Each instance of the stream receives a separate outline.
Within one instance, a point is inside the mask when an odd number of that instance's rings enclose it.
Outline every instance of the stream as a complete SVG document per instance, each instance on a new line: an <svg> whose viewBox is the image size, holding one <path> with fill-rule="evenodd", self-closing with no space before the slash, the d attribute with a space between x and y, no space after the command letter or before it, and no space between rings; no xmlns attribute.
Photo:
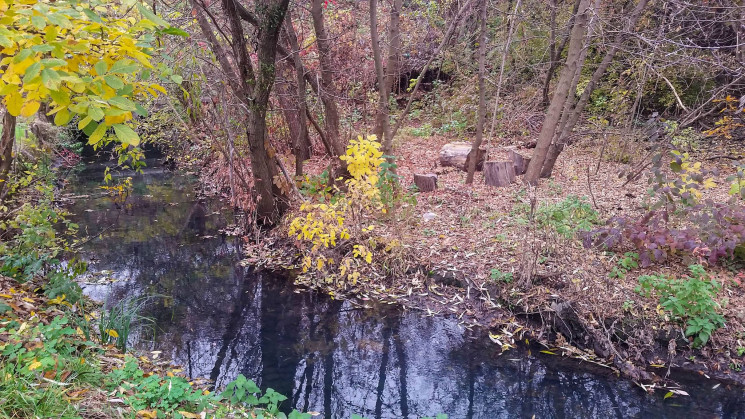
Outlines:
<svg viewBox="0 0 745 419"><path fill-rule="evenodd" d="M155 319L155 332L134 335L137 349L162 351L163 356L174 360L189 376L211 378L219 389L241 373L264 389L272 388L288 397L282 408L320 412L323 418L348 418L353 412L368 418L417 418L445 412L451 418L627 418L632 417L745 418L745 392L700 376L685 375L676 379L690 396L663 397L666 389L649 394L630 381L618 378L609 369L541 352L536 348L519 348L503 353L481 333L459 328L457 318L427 317L424 313L371 303L367 309L314 292L296 290L289 280L240 265L240 240L218 232L232 221L230 213L219 201L196 200L193 178L168 172L150 160L143 174L133 175L133 191L123 207L97 192L103 176L104 165L90 164L72 180L67 192L91 197L75 199L69 208L82 236L94 237L84 244L82 255L90 264L90 274L84 279L83 290L94 299L111 303L124 298L152 296L143 314Z"/></svg>

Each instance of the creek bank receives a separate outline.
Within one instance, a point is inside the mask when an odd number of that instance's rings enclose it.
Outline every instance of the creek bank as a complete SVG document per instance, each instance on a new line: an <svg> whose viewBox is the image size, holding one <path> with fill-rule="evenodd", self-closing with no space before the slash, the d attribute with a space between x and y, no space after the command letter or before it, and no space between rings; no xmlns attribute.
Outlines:
<svg viewBox="0 0 745 419"><path fill-rule="evenodd" d="M691 375L745 388L745 375L732 370L729 357L712 352L711 348L692 349L679 326L668 324L663 327L651 326L646 318L627 312L625 317L613 318L602 316L602 307L590 307L552 293L547 304L526 306L520 294L516 294L503 284L492 281L478 282L456 270L442 271L433 269L431 264L417 264L409 268L406 276L395 278L381 276L382 284L365 283L344 292L331 286L321 286L299 277L299 254L292 240L281 237L280 228L265 233L261 242L246 243L244 265L254 265L289 276L298 286L319 290L339 299L351 299L361 306L371 299L420 311L429 316L445 315L457 317L462 327L479 332L506 351L527 341L539 344L547 353L558 354L610 368L616 373L634 381L647 391L656 388L677 388L676 374ZM537 286L537 293L551 293L550 289ZM595 319L603 319L601 324Z"/></svg>

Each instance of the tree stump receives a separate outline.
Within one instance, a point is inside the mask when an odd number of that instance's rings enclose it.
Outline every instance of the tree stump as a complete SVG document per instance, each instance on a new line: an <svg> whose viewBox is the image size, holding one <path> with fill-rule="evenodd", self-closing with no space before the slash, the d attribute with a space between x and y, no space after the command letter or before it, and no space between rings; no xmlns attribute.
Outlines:
<svg viewBox="0 0 745 419"><path fill-rule="evenodd" d="M437 181L438 177L434 174L414 174L414 183L417 187L420 192L429 192L433 191L437 189Z"/></svg>
<svg viewBox="0 0 745 419"><path fill-rule="evenodd" d="M444 167L456 167L464 171L467 171L467 162L472 146L470 143L462 142L455 142L444 145L440 150L439 159L440 165ZM477 160L476 170L482 170L484 162L486 158L486 148L479 148Z"/></svg>
<svg viewBox="0 0 745 419"><path fill-rule="evenodd" d="M488 161L484 163L484 168L485 184L496 187L503 187L508 185L515 181L516 178L514 165L512 161L506 161L502 162L494 161Z"/></svg>
<svg viewBox="0 0 745 419"><path fill-rule="evenodd" d="M516 175L523 175L527 170L527 168L530 162L530 159L525 157L518 153L512 150L508 150L508 157L513 163Z"/></svg>

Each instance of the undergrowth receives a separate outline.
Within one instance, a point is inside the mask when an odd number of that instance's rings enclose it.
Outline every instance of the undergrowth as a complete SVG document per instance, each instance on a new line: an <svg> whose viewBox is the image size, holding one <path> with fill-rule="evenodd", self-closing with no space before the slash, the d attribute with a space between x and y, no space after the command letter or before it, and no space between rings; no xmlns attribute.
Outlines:
<svg viewBox="0 0 745 419"><path fill-rule="evenodd" d="M637 292L648 297L654 293L659 298L660 306L671 314L673 320L683 323L685 327L685 335L693 338L693 347L700 347L706 344L715 330L725 325L725 319L719 312L722 307L726 305L726 299L721 300L721 304L717 300L717 295L723 286L709 276L701 265L693 265L689 267L691 275L683 278L676 278L663 275L646 275L639 277L639 284L636 288Z"/></svg>

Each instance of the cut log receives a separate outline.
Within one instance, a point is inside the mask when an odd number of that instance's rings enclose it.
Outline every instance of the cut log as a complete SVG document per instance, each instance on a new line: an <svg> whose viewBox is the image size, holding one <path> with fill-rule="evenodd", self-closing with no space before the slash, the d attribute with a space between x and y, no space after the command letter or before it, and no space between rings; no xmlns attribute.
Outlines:
<svg viewBox="0 0 745 419"><path fill-rule="evenodd" d="M439 159L440 165L444 167L456 167L465 171L467 170L467 165L468 157L472 147L470 143L462 142L455 142L444 145L440 150ZM476 169L480 171L486 158L486 148L480 148L478 152L478 157Z"/></svg>
<svg viewBox="0 0 745 419"><path fill-rule="evenodd" d="M434 174L414 174L414 183L417 187L420 192L429 192L433 191L437 189L437 181L438 177Z"/></svg>
<svg viewBox="0 0 745 419"><path fill-rule="evenodd" d="M513 162L514 167L516 175L522 175L526 172L530 159L525 157L518 153L512 150L508 150L507 152L509 160Z"/></svg>
<svg viewBox="0 0 745 419"><path fill-rule="evenodd" d="M506 161L502 162L494 161L488 161L484 163L484 168L485 184L496 187L503 187L508 185L515 181L516 177L515 173L515 169L512 161Z"/></svg>

